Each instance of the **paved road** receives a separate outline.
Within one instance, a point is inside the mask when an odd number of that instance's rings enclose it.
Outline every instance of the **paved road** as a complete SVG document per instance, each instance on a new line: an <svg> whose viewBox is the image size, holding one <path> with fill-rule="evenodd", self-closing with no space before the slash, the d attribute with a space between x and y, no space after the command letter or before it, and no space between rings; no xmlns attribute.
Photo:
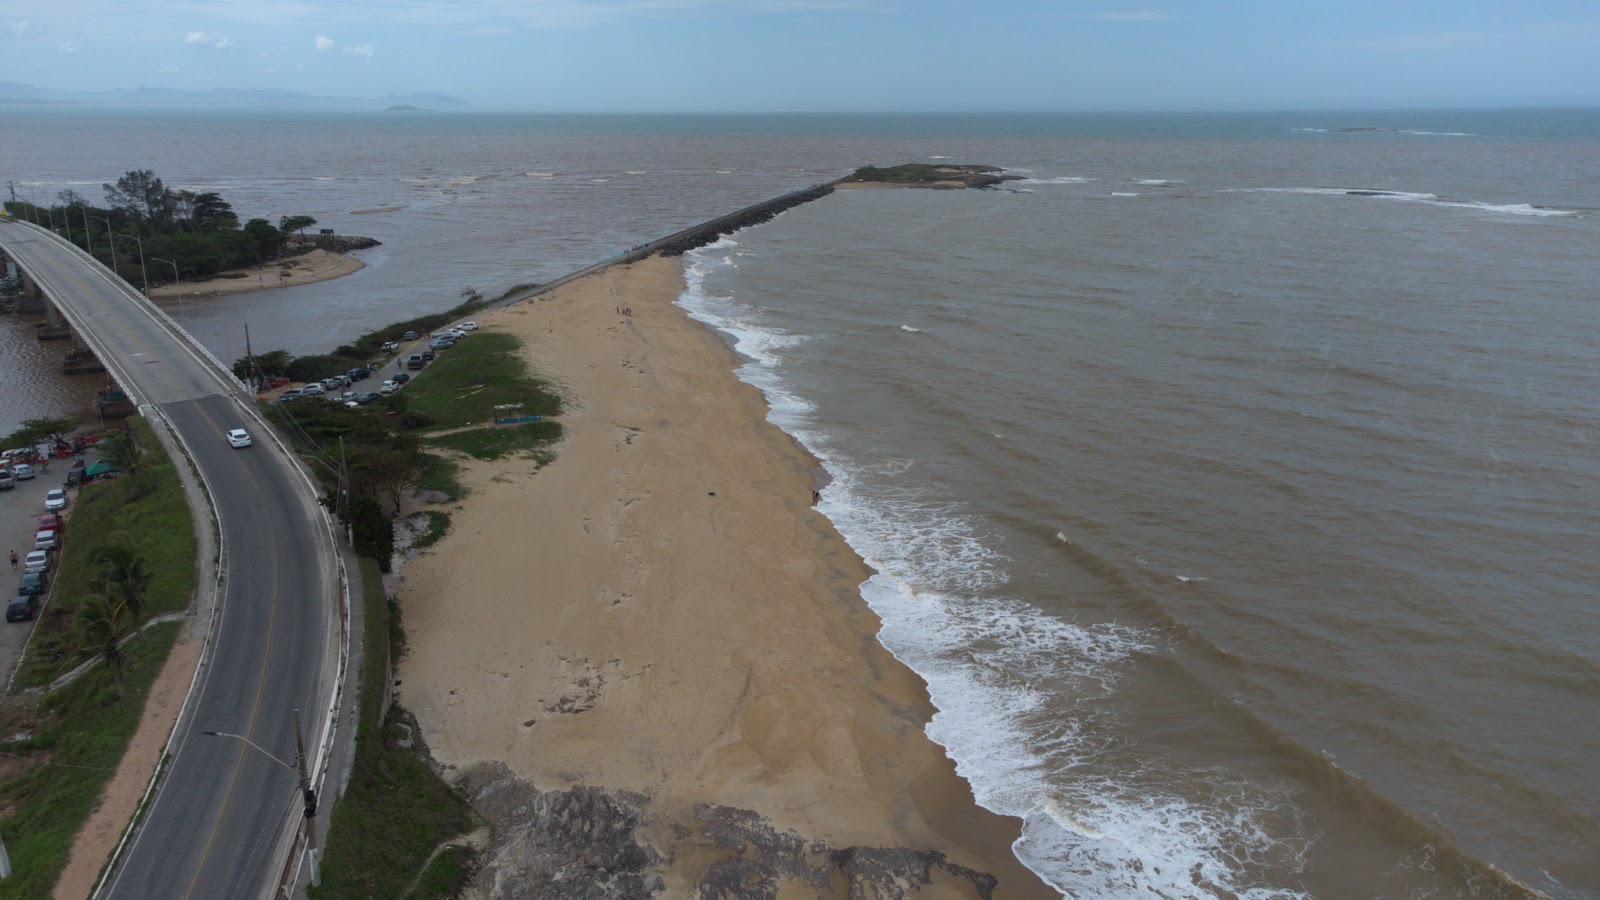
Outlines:
<svg viewBox="0 0 1600 900"><path fill-rule="evenodd" d="M2 223L0 243L51 296L147 415L164 414L188 449L219 511L225 580L220 616L191 711L181 722L172 760L144 821L103 894L112 897L233 897L262 895L277 883L288 836L301 815L296 775L283 764L295 761L294 708L303 710L308 755L322 735L332 689L339 636L338 578L329 533L304 476L254 419L243 394L160 319L138 295L66 243L20 223ZM235 451L222 434L243 424L256 436L255 446ZM202 735L203 730L243 735L245 740Z"/></svg>

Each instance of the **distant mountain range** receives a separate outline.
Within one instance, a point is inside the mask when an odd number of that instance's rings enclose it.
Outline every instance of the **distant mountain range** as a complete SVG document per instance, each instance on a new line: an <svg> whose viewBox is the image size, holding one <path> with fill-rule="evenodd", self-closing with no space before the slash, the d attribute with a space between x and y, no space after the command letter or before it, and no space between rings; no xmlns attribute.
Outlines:
<svg viewBox="0 0 1600 900"><path fill-rule="evenodd" d="M376 98L327 97L282 90L209 89L197 91L149 87L103 91L69 91L41 88L18 82L0 82L0 107L31 106L35 107L66 106L92 107L239 110L384 110L388 109L433 110L462 110L470 107L466 101L450 95L422 92Z"/></svg>

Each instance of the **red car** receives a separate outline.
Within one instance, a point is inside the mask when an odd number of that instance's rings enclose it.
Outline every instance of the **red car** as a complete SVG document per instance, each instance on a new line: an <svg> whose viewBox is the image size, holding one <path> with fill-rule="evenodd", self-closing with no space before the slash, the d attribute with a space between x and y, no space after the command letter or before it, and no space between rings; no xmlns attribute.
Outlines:
<svg viewBox="0 0 1600 900"><path fill-rule="evenodd" d="M51 512L39 517L36 531L53 530L60 534L64 534L65 530L65 525L63 517L58 513Z"/></svg>

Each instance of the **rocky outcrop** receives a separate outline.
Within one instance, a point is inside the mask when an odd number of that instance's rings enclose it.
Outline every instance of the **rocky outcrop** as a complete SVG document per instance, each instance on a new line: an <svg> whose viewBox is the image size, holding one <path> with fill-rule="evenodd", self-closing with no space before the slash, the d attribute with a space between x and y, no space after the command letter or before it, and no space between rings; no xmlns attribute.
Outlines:
<svg viewBox="0 0 1600 900"><path fill-rule="evenodd" d="M823 184L754 205L695 227L650 245L650 252L658 252L666 256L677 256L714 242L723 236L770 220L784 211L827 195L834 190L831 184Z"/></svg>
<svg viewBox="0 0 1600 900"><path fill-rule="evenodd" d="M713 804L697 805L694 823L672 823L647 829L651 804L643 795L588 786L542 792L515 776L503 763L480 764L462 777L460 786L492 828L492 843L466 896L485 900L516 897L633 898L665 894L667 869L679 858L708 860L700 871L675 871L674 877L694 885L692 895L707 900L787 896L871 898L898 900L929 891L939 896L994 897L997 881L992 875L954 864L938 851L872 847L835 848L790 830L780 831L758 812ZM642 836L648 831L674 843L658 849Z"/></svg>
<svg viewBox="0 0 1600 900"><path fill-rule="evenodd" d="M309 235L290 238L285 247L285 256L316 249L321 249L337 253L343 253L372 247L381 246L381 242L371 237L338 235Z"/></svg>

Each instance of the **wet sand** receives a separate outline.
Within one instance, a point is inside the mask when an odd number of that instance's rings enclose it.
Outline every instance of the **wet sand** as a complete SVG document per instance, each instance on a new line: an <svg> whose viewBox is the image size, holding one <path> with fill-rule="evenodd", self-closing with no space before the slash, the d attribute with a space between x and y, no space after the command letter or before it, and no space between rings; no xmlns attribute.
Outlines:
<svg viewBox="0 0 1600 900"><path fill-rule="evenodd" d="M831 845L938 850L955 862L999 877L997 896L1053 896L1010 853L1019 823L981 810L943 752L922 731L933 711L921 680L876 643L879 622L858 596L869 570L811 504L813 459L768 421L762 395L731 374L739 360L718 337L671 304L684 286L680 261L657 257L581 279L546 295L479 319L485 328L518 334L535 369L556 382L569 407L557 460L539 472L527 460L467 464L462 475L472 493L452 514L450 535L407 565L399 592L410 647L399 668L399 700L414 712L437 760L460 771L496 759L541 791L587 784L644 796L647 838L667 860L666 892L690 893L712 853L695 820L695 804L708 803L757 811L774 827ZM970 886L945 879L923 890L927 896L969 896Z"/></svg>

